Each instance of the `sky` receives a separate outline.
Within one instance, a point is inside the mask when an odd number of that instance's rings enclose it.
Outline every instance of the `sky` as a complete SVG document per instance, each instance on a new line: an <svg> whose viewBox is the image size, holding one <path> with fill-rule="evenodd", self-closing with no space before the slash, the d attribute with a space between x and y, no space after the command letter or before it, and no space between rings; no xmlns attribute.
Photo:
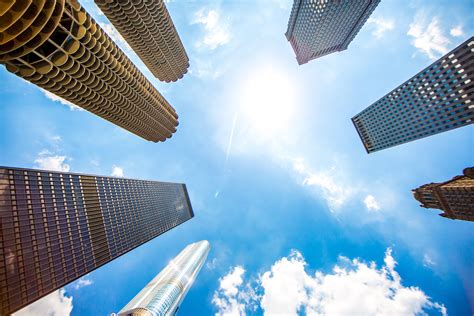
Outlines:
<svg viewBox="0 0 474 316"><path fill-rule="evenodd" d="M84 7L105 29L177 111L180 123L177 132L163 144L148 142L19 78L0 67L0 165L54 170L183 183L187 185L195 215L193 219L143 245L25 308L17 315L109 315L120 310L175 256L188 244L203 239L208 239L212 247L207 261L180 308L180 315L346 315L390 314L469 315L474 312L474 230L471 222L448 220L437 215L441 211L421 208L410 191L426 183L446 181L474 164L474 131L472 125L367 155L350 118L471 36L474 30L473 1L411 0L383 0L347 49L299 66L284 35L292 4L290 0L226 1L170 1L166 4L190 59L190 68L184 78L174 83L162 83L153 77L91 0L80 0Z"/></svg>

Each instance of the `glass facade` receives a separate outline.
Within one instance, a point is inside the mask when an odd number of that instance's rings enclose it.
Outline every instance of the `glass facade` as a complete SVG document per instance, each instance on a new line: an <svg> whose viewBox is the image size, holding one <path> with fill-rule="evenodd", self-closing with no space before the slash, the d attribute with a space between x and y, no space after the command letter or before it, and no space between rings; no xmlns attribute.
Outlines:
<svg viewBox="0 0 474 316"><path fill-rule="evenodd" d="M74 280L193 217L193 213L185 185L181 184L86 175L4 167L0 168L0 314L5 315L15 311Z"/></svg>
<svg viewBox="0 0 474 316"><path fill-rule="evenodd" d="M352 118L353 122L368 153L373 152L470 124L474 123L474 105L473 101L474 89L474 38L472 37L422 71Z"/></svg>
<svg viewBox="0 0 474 316"><path fill-rule="evenodd" d="M144 288L119 312L119 316L135 316L142 315L155 316L174 315L189 289L192 285L196 277L205 261L210 250L209 242L204 240L189 245L176 257Z"/></svg>
<svg viewBox="0 0 474 316"><path fill-rule="evenodd" d="M338 1L316 0L294 0L286 34L287 39L291 44L295 52L297 60L300 65L306 63L311 60L335 52L345 50L374 10L377 6L380 0L342 0Z"/></svg>

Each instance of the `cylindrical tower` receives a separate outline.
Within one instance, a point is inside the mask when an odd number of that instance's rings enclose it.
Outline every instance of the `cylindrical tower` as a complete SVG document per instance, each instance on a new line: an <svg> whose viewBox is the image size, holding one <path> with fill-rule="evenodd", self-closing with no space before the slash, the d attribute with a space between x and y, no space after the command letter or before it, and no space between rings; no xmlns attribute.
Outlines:
<svg viewBox="0 0 474 316"><path fill-rule="evenodd" d="M168 82L177 80L183 77L189 66L189 59L175 27L163 0L155 0L151 1L147 0L95 0L95 2L149 69L155 77L162 81Z"/></svg>
<svg viewBox="0 0 474 316"><path fill-rule="evenodd" d="M204 240L189 245L176 257L144 288L119 312L118 316L155 316L174 315L189 289L192 285L197 275L205 261L210 250L210 245L208 241Z"/></svg>
<svg viewBox="0 0 474 316"><path fill-rule="evenodd" d="M171 106L92 18L84 10L76 0L0 0L0 61L11 72L141 137L154 142L163 141L172 136L176 130L178 116Z"/></svg>

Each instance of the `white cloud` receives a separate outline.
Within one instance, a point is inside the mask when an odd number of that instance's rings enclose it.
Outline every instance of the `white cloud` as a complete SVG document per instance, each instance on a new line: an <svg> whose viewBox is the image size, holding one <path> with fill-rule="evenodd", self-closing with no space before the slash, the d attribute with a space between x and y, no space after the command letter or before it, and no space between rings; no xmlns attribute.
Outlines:
<svg viewBox="0 0 474 316"><path fill-rule="evenodd" d="M55 102L59 102L64 105L68 106L71 111L77 110L79 111L83 111L83 109L64 99L46 90L42 89L40 89L47 98Z"/></svg>
<svg viewBox="0 0 474 316"><path fill-rule="evenodd" d="M133 51L129 45L126 41L122 36L115 28L111 23L99 23L99 24L115 43L125 49L129 51Z"/></svg>
<svg viewBox="0 0 474 316"><path fill-rule="evenodd" d="M34 161L37 168L47 170L65 172L69 172L71 166L65 162L68 158L62 155L55 155L51 153L51 152L47 150L42 150L38 155L37 159Z"/></svg>
<svg viewBox="0 0 474 316"><path fill-rule="evenodd" d="M433 17L427 26L423 19L418 15L415 19L410 25L407 35L411 36L414 38L411 43L415 47L420 51L427 55L431 59L435 59L448 52L448 45L450 44L450 40L445 36L441 28L437 17Z"/></svg>
<svg viewBox="0 0 474 316"><path fill-rule="evenodd" d="M214 80L218 78L222 75L223 71L222 69L216 66L212 60L208 59L203 60L199 58L194 58L194 63L191 65L190 74L201 79L205 79L209 78Z"/></svg>
<svg viewBox="0 0 474 316"><path fill-rule="evenodd" d="M423 257L423 265L426 267L432 267L436 265L436 263L432 257L427 253L425 253Z"/></svg>
<svg viewBox="0 0 474 316"><path fill-rule="evenodd" d="M79 289L93 284L93 282L92 280L87 278L87 274L86 276L84 276L79 279L72 284L74 288L74 289L78 290Z"/></svg>
<svg viewBox="0 0 474 316"><path fill-rule="evenodd" d="M222 21L220 13L216 10L206 10L205 8L201 8L194 14L194 18L191 24L199 24L203 25L205 32L204 38L198 42L198 47L205 46L211 49L215 49L219 46L227 44L230 40L231 36L229 30L228 22Z"/></svg>
<svg viewBox="0 0 474 316"><path fill-rule="evenodd" d="M401 276L395 270L397 263L393 257L391 249L386 250L383 267L378 268L374 262L366 263L358 259L351 260L340 256L340 263L335 265L330 273L318 271L313 275L306 272L307 263L300 252L293 250L290 255L275 262L270 269L259 276L261 296L252 295L250 300L244 301L234 295L235 300L232 305L239 307L237 315L243 315L252 299L257 302L265 315L298 315L302 313L310 315L416 315L435 310L442 315L448 315L444 305L432 301L420 288L412 286L403 286ZM220 301L212 300L221 312ZM239 286L243 284L242 275L239 275Z"/></svg>
<svg viewBox="0 0 474 316"><path fill-rule="evenodd" d="M213 258L212 260L207 260L206 264L206 268L210 270L214 270L216 268L217 264L217 258Z"/></svg>
<svg viewBox="0 0 474 316"><path fill-rule="evenodd" d="M389 31L394 29L395 24L393 19L382 18L382 17L378 18L370 17L367 22L369 25L373 25L373 28L372 35L378 39L382 38L385 32Z"/></svg>
<svg viewBox="0 0 474 316"><path fill-rule="evenodd" d="M264 272L260 279L262 287L264 291L261 302L261 307L266 314L273 315L280 313L286 315L296 315L296 313L308 298L307 297L306 284L311 283L311 278L305 271L305 263L301 253L293 250L289 257L280 259L272 266L270 271Z"/></svg>
<svg viewBox="0 0 474 316"><path fill-rule="evenodd" d="M35 302L27 306L12 315L19 316L26 316L30 315L41 316L65 316L70 315L73 308L72 300L74 299L70 296L66 296L65 289L60 289L55 291Z"/></svg>
<svg viewBox="0 0 474 316"><path fill-rule="evenodd" d="M61 142L62 139L61 136L57 135L53 135L48 138L52 141L50 142L57 143Z"/></svg>
<svg viewBox="0 0 474 316"><path fill-rule="evenodd" d="M304 186L315 187L317 188L319 192L326 201L331 211L333 211L341 207L354 193L354 189L350 186L346 185L340 178L338 170L334 167L333 167L328 170L323 170L316 172L307 168L302 159L293 159L293 170L303 177L302 183Z"/></svg>
<svg viewBox="0 0 474 316"><path fill-rule="evenodd" d="M460 25L458 26L457 26L451 29L450 32L451 36L455 37L459 37L464 35L464 33L463 29L461 25Z"/></svg>
<svg viewBox="0 0 474 316"><path fill-rule="evenodd" d="M243 282L243 278L242 277L245 272L242 266L236 266L226 275L219 279L219 289L215 291L213 297L212 302L218 309L217 315L245 315L245 298L241 295L241 286Z"/></svg>
<svg viewBox="0 0 474 316"><path fill-rule="evenodd" d="M290 9L292 5L293 1L291 0L273 0L274 3L278 5L280 9Z"/></svg>
<svg viewBox="0 0 474 316"><path fill-rule="evenodd" d="M115 177L124 177L124 173L123 168L122 168L118 166L114 165L112 169L112 173L111 175Z"/></svg>
<svg viewBox="0 0 474 316"><path fill-rule="evenodd" d="M380 210L380 206L378 202L375 198L374 196L369 194L365 197L364 201L365 207L366 205L367 210L372 211L376 211Z"/></svg>

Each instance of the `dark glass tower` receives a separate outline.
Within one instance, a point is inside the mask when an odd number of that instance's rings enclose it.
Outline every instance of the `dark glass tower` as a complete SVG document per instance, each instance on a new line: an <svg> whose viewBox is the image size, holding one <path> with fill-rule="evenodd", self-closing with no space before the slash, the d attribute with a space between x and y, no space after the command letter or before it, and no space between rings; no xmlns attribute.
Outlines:
<svg viewBox="0 0 474 316"><path fill-rule="evenodd" d="M345 50L354 38L377 6L380 0L339 0L335 1L331 0L294 0L287 30L285 34L287 39L291 44L296 55L296 59L300 65L312 60L331 53Z"/></svg>
<svg viewBox="0 0 474 316"><path fill-rule="evenodd" d="M446 218L470 221L474 221L474 167L464 169L463 175L457 176L450 180L440 183L434 183L426 184L412 191L415 198L421 203L421 207L437 209L445 211L439 215Z"/></svg>
<svg viewBox="0 0 474 316"><path fill-rule="evenodd" d="M449 130L474 123L474 38L472 37L453 50L386 95L352 118L353 122L368 153L370 153Z"/></svg>
<svg viewBox="0 0 474 316"><path fill-rule="evenodd" d="M5 167L0 168L0 315L6 315L21 308L167 231L192 218L193 213L185 185L172 183L128 179Z"/></svg>

